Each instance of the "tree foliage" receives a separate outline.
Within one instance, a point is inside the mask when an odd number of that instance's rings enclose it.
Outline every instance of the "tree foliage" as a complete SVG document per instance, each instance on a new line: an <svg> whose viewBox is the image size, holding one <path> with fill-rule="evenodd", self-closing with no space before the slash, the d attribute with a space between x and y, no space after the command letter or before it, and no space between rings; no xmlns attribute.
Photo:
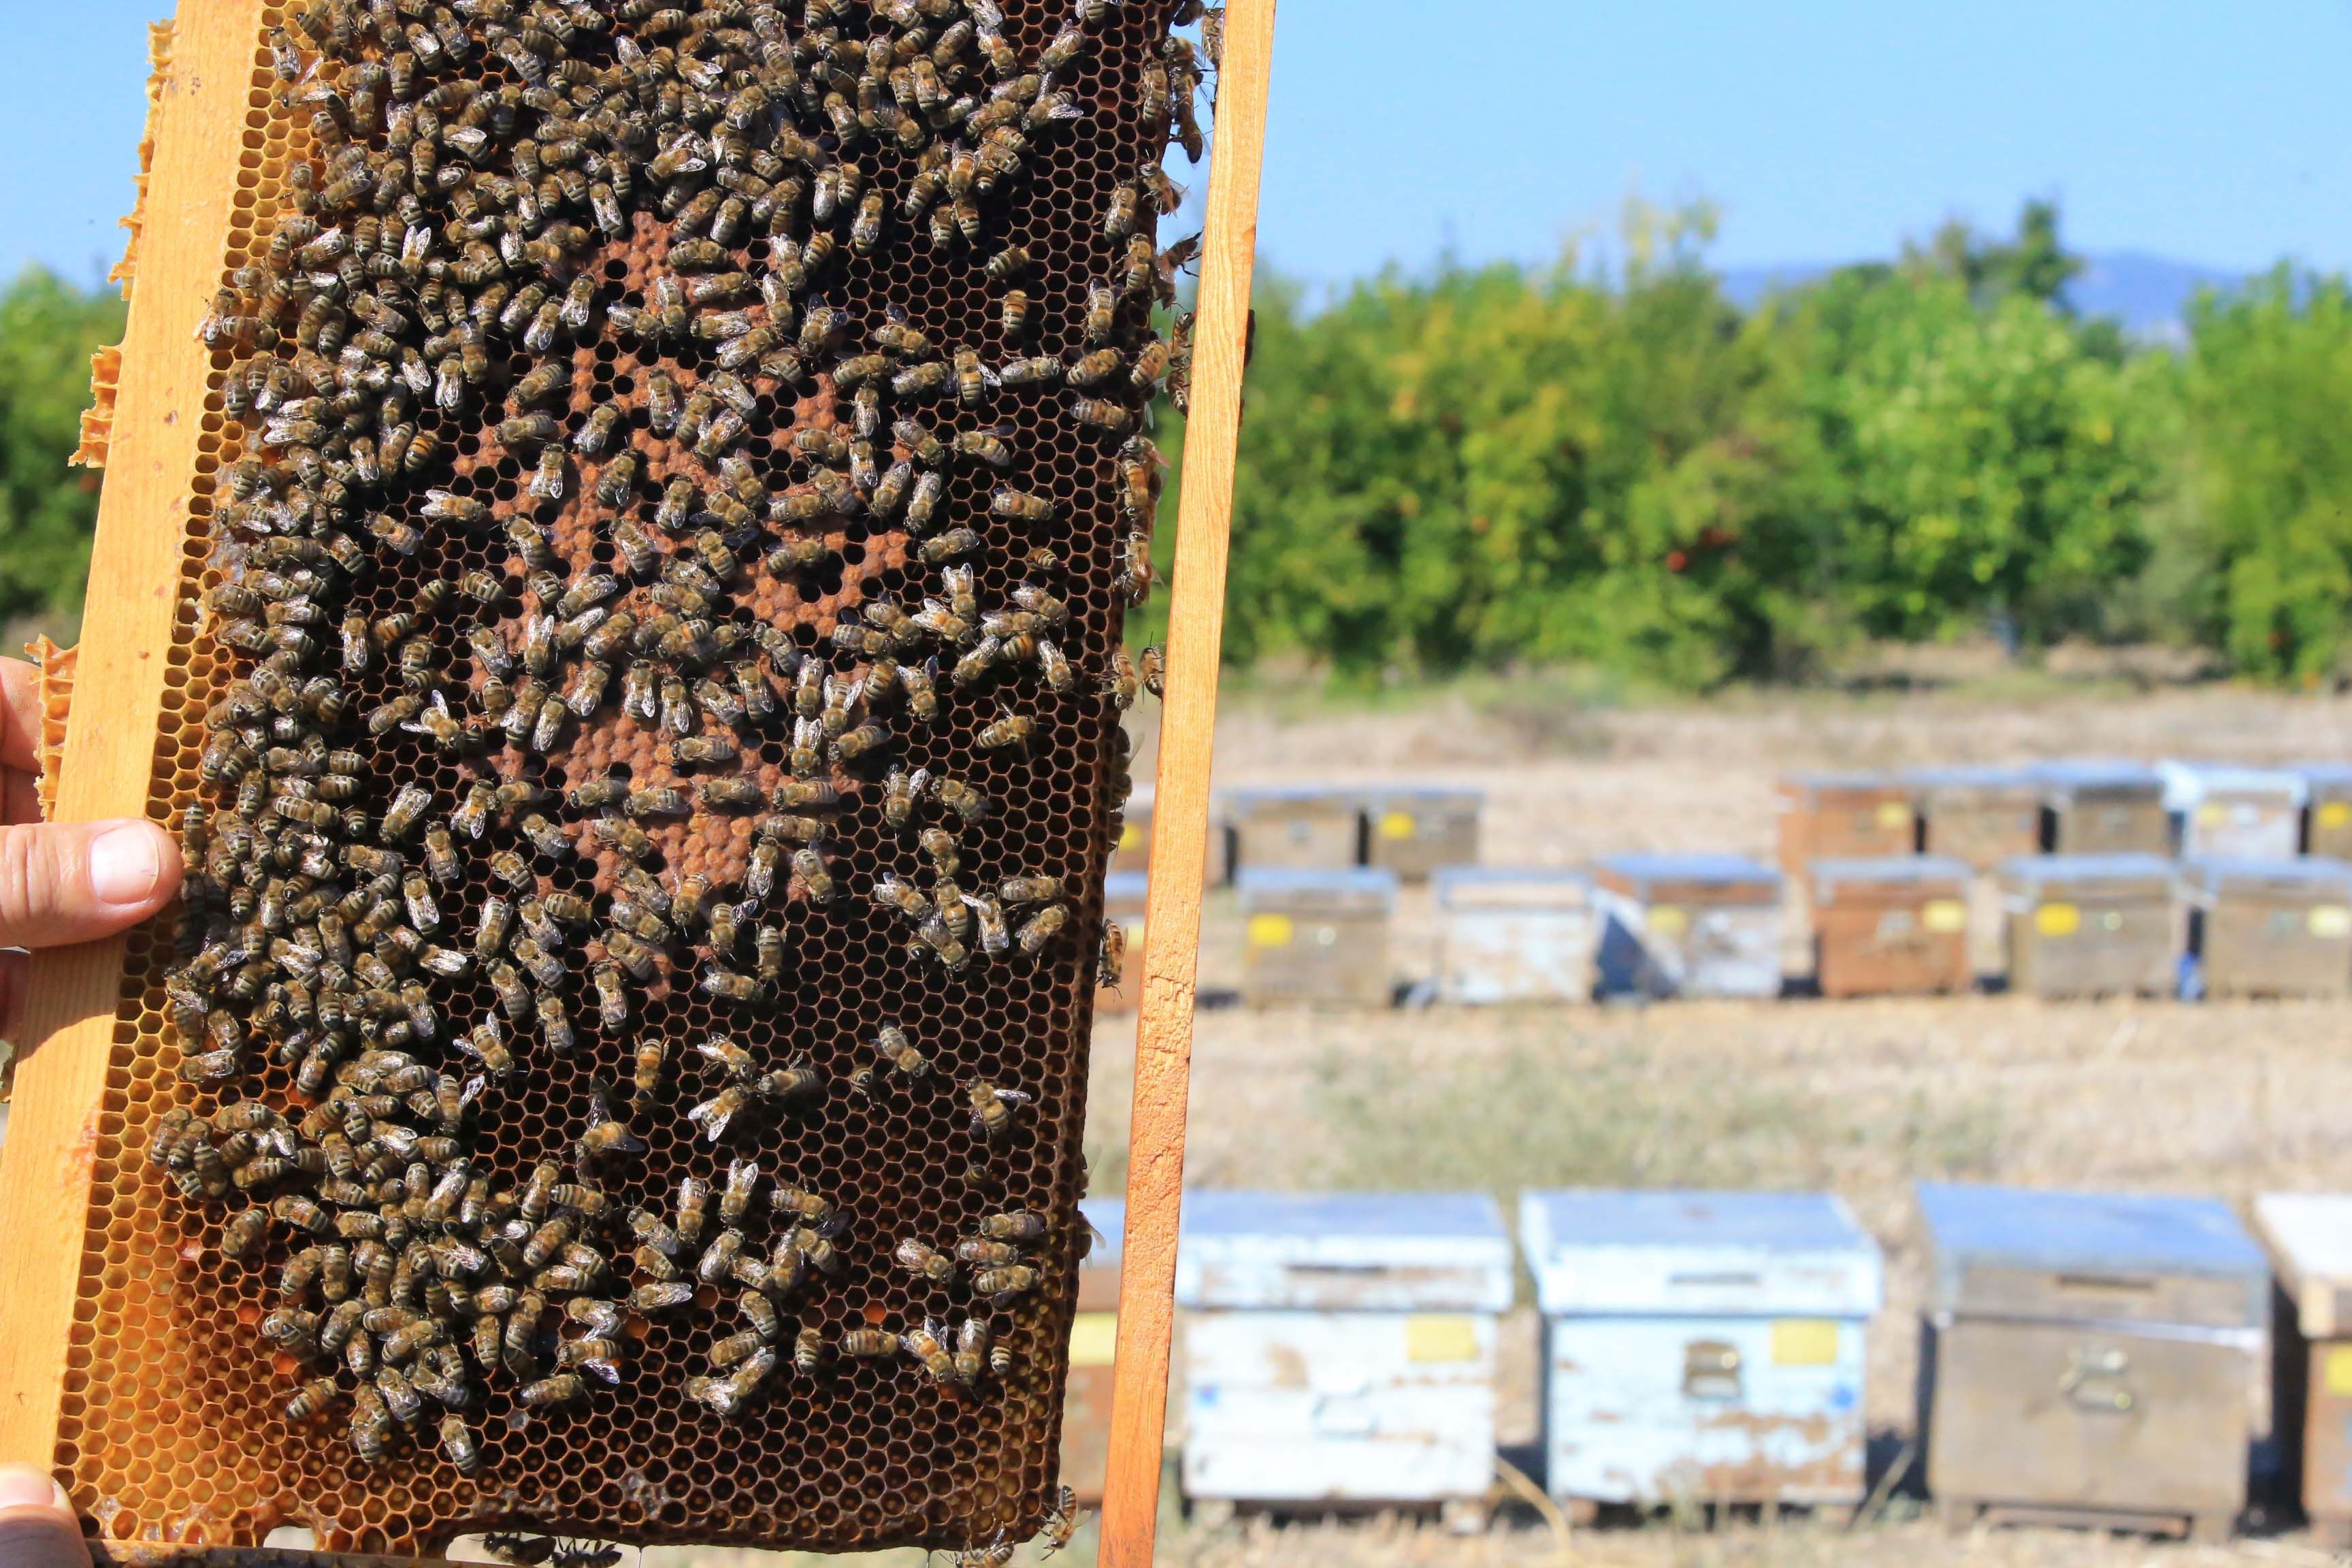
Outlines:
<svg viewBox="0 0 2352 1568"><path fill-rule="evenodd" d="M97 475L68 468L67 460L78 444L79 413L89 405L90 357L96 347L121 339L124 307L111 293L85 293L44 269L33 267L0 294L0 616L75 609L80 603L97 506Z"/></svg>

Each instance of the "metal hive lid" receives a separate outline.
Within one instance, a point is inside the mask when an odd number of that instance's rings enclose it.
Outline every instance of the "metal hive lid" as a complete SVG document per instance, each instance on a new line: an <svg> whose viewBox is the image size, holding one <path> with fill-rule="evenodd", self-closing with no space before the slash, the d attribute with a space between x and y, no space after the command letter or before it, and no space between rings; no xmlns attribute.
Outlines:
<svg viewBox="0 0 2352 1568"><path fill-rule="evenodd" d="M1290 805L1327 803L1355 809L1360 805L1360 790L1354 785L1336 784L1292 784L1245 786L1219 790L1215 797L1220 809L1230 815L1246 815L1255 810Z"/></svg>
<svg viewBox="0 0 2352 1568"><path fill-rule="evenodd" d="M1432 879L1433 896L1440 907L1582 908L1589 900L1591 880L1586 873L1571 868L1448 866L1436 868Z"/></svg>
<svg viewBox="0 0 2352 1568"><path fill-rule="evenodd" d="M2215 892L2249 885L2291 885L2316 891L2333 890L2352 891L2352 864L2326 858L2258 858L2231 857L2200 857L2182 862L2179 873L2182 881L2200 892Z"/></svg>
<svg viewBox="0 0 2352 1568"><path fill-rule="evenodd" d="M2267 1259L2228 1205L2217 1198L2197 1196L2054 1191L1973 1184L1919 1183L1915 1190L1939 1278L1965 1266L1989 1264L2034 1270L2096 1269L2267 1279Z"/></svg>
<svg viewBox="0 0 2352 1568"><path fill-rule="evenodd" d="M1643 889L1659 882L1686 882L1780 886L1781 873L1748 858L1732 853L1629 853L1601 857L1594 863L1600 868Z"/></svg>
<svg viewBox="0 0 2352 1568"><path fill-rule="evenodd" d="M1564 1189L1524 1193L1520 1202L1520 1236L1543 1311L1549 1314L1730 1315L1791 1313L1859 1317L1876 1310L1883 1296L1880 1251L1842 1199L1832 1194Z"/></svg>
<svg viewBox="0 0 2352 1568"><path fill-rule="evenodd" d="M2080 791L2157 792L2161 789L2161 780L2154 769L2142 763L2125 759L2068 759L2045 761L2033 765L2030 771L2034 779L2053 794L2069 794Z"/></svg>
<svg viewBox="0 0 2352 1568"><path fill-rule="evenodd" d="M1822 770L1790 773L1782 775L1779 784L1783 792L1811 794L1828 791L1876 791L1902 787L1903 781L1900 775L1881 770Z"/></svg>
<svg viewBox="0 0 2352 1568"><path fill-rule="evenodd" d="M2308 783L2303 775L2288 768L2260 768L2239 765L2167 760L2158 763L2157 771L2163 783L2165 805L2171 810L2190 810L2214 797L2271 797L2284 805L2300 805L2307 797Z"/></svg>
<svg viewBox="0 0 2352 1568"><path fill-rule="evenodd" d="M1244 868L1235 875L1235 885L1244 912L1276 900L1293 906L1302 902L1327 903L1334 907L1389 909L1394 902L1399 880L1393 872L1382 868Z"/></svg>
<svg viewBox="0 0 2352 1568"><path fill-rule="evenodd" d="M1962 789L2032 789L2038 784L2034 770L2026 765L1962 764L1930 766L1906 770L1900 776L1906 783L1920 790Z"/></svg>
<svg viewBox="0 0 2352 1568"><path fill-rule="evenodd" d="M1822 859L1811 862L1811 875L1817 885L1826 888L1841 883L1885 884L1949 880L1968 881L1973 873L1963 861L1927 855L1864 858Z"/></svg>
<svg viewBox="0 0 2352 1568"><path fill-rule="evenodd" d="M1405 782L1381 784L1362 790L1361 797L1367 805L1374 807L1403 805L1412 804L1448 805L1483 805L1487 792L1476 786L1442 784Z"/></svg>
<svg viewBox="0 0 2352 1568"><path fill-rule="evenodd" d="M1512 1243L1493 1197L1482 1193L1394 1194L1296 1194L1260 1192L1192 1192L1185 1196L1176 1280L1176 1299L1186 1307L1279 1310L1503 1310L1512 1298Z"/></svg>
<svg viewBox="0 0 2352 1568"><path fill-rule="evenodd" d="M2123 884L2157 879L2170 881L2176 875L2178 864L2163 858L2146 854L2120 854L2116 855L2065 855L2017 857L2004 862L2001 868L2002 879L2025 888L2038 888L2048 883L2103 883Z"/></svg>
<svg viewBox="0 0 2352 1568"><path fill-rule="evenodd" d="M1105 879L1105 900L1107 903L1123 902L1139 902L1144 899L1148 887L1148 873L1140 871L1110 872Z"/></svg>

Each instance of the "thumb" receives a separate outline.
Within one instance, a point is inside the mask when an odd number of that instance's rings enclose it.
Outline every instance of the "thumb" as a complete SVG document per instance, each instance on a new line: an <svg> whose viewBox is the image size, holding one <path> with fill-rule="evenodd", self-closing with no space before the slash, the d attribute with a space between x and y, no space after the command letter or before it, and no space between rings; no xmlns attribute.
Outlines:
<svg viewBox="0 0 2352 1568"><path fill-rule="evenodd" d="M142 818L109 822L0 826L0 947L44 948L89 942L115 933L155 912L175 894L183 874L177 844L161 828Z"/></svg>
<svg viewBox="0 0 2352 1568"><path fill-rule="evenodd" d="M78 1522L62 1492L47 1474L26 1465L0 1466L0 1563L10 1568L89 1568L91 1559Z"/></svg>

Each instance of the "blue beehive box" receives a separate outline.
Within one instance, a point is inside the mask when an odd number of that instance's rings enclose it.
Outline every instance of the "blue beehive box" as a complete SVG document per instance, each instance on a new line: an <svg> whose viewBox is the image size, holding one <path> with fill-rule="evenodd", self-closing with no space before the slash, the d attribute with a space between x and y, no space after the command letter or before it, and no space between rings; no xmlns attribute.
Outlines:
<svg viewBox="0 0 2352 1568"><path fill-rule="evenodd" d="M2213 1198L2074 1193L1923 1183L1916 1191L1932 1266L1923 1333L1921 1413L1930 1489L1951 1512L2192 1530L2201 1536L2225 1534L2243 1507L2255 1429L2254 1391L2266 1373L2270 1289L2267 1259L2228 1205Z"/></svg>
<svg viewBox="0 0 2352 1568"><path fill-rule="evenodd" d="M1496 1320L1513 1296L1513 1247L1493 1199L1483 1194L1294 1194L1195 1192L1185 1195L1175 1289L1182 1317L1185 1374L1182 1480L1186 1497L1213 1502L1334 1506L1433 1504L1459 1510L1479 1509L1494 1475Z"/></svg>
<svg viewBox="0 0 2352 1568"><path fill-rule="evenodd" d="M1852 1507L1864 1495L1866 1325L1883 1296L1879 1251L1840 1198L1825 1194L1563 1190L1523 1194L1519 1232L1545 1321L1544 1430L1549 1489L1560 1499L1652 1504L1683 1500Z"/></svg>

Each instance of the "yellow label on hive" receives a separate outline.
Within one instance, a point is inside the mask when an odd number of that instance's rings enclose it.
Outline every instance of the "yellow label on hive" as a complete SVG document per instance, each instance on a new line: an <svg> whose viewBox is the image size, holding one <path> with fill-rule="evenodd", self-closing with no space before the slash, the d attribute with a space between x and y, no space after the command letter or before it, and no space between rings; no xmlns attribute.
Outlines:
<svg viewBox="0 0 2352 1568"><path fill-rule="evenodd" d="M1405 1328L1408 1360L1412 1363L1457 1363L1475 1360L1479 1352L1475 1320L1463 1315L1414 1315L1407 1318Z"/></svg>
<svg viewBox="0 0 2352 1568"><path fill-rule="evenodd" d="M1832 1364L1838 1358L1840 1326L1835 1320L1811 1319L1780 1319L1771 1323L1771 1361L1777 1366L1814 1366Z"/></svg>
<svg viewBox="0 0 2352 1568"><path fill-rule="evenodd" d="M1116 1312L1076 1312L1072 1321L1069 1345L1069 1364L1074 1367L1108 1366L1114 1363L1118 1321Z"/></svg>
<svg viewBox="0 0 2352 1568"><path fill-rule="evenodd" d="M1935 900L1926 903L1922 912L1923 923L1929 931L1940 933L1955 933L1964 931L1969 921L1966 904L1955 900Z"/></svg>
<svg viewBox="0 0 2352 1568"><path fill-rule="evenodd" d="M1687 912L1677 906L1658 906L1649 910L1646 919L1647 929L1652 933L1670 939L1681 936L1688 929L1689 920Z"/></svg>
<svg viewBox="0 0 2352 1568"><path fill-rule="evenodd" d="M1262 948L1282 947L1291 944L1295 935L1295 926L1290 917L1279 914L1259 914L1251 917L1246 927L1246 939L1249 946Z"/></svg>
<svg viewBox="0 0 2352 1568"><path fill-rule="evenodd" d="M2352 910L2341 905L2320 905L2310 909L2307 918L2307 926L2311 936L2326 939L2339 939L2352 934Z"/></svg>
<svg viewBox="0 0 2352 1568"><path fill-rule="evenodd" d="M1123 825L1118 847L1121 852L1131 851L1141 847L1143 836L1140 825L1130 822Z"/></svg>
<svg viewBox="0 0 2352 1568"><path fill-rule="evenodd" d="M2081 913L2077 906L2068 903L2046 903L2038 907L2035 913L2035 928L2042 935L2057 937L2074 935L2080 928Z"/></svg>
<svg viewBox="0 0 2352 1568"><path fill-rule="evenodd" d="M2342 828L2352 825L2352 802L2329 802L2322 805L2316 814L2316 819L2319 826L2329 828Z"/></svg>
<svg viewBox="0 0 2352 1568"><path fill-rule="evenodd" d="M2336 1344L2327 1347L2323 1364L2324 1387L2330 1395L2352 1396L2352 1345Z"/></svg>
<svg viewBox="0 0 2352 1568"><path fill-rule="evenodd" d="M1393 811L1383 814L1380 821L1379 832L1385 840L1406 840L1414 837L1418 831L1417 818L1407 813Z"/></svg>
<svg viewBox="0 0 2352 1568"><path fill-rule="evenodd" d="M2228 820L2229 813L2226 807L2219 803L2209 803L2201 806L2198 814L2198 821L2201 826L2213 826L2223 825Z"/></svg>
<svg viewBox="0 0 2352 1568"><path fill-rule="evenodd" d="M1895 802L1885 802L1876 807L1876 821L1879 828L1891 830L1904 827L1911 822L1913 813L1907 805Z"/></svg>

